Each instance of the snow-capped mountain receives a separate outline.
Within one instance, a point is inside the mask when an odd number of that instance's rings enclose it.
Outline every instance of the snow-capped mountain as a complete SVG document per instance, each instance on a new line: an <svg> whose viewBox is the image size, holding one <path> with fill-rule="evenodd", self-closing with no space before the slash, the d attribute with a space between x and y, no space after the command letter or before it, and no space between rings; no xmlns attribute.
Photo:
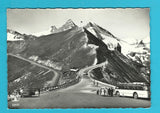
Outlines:
<svg viewBox="0 0 160 113"><path fill-rule="evenodd" d="M120 39L119 39L112 34L110 32L99 26L94 23L89 22L91 23L89 23L84 27L95 36L101 40L107 45L109 50L114 50L118 47L116 46L120 46L119 42L120 44Z"/></svg>
<svg viewBox="0 0 160 113"><path fill-rule="evenodd" d="M24 36L18 32L15 31L10 29L7 29L7 41L15 41L24 40Z"/></svg>
<svg viewBox="0 0 160 113"><path fill-rule="evenodd" d="M150 47L150 38L148 37L142 40L143 43L144 43L143 46L140 42L141 40L140 40L136 42L135 41L137 40L129 39L131 42L129 43L126 41L118 38L108 31L103 28L99 26L94 23L89 23L84 27L89 31L95 36L103 41L108 47L108 49L114 51L118 46L121 50L121 54L122 53L127 56L129 53L133 52L140 53L144 53L146 50L144 49L146 48L148 50ZM140 43L139 44L139 45L136 44ZM145 45L145 48L144 47Z"/></svg>
<svg viewBox="0 0 160 113"><path fill-rule="evenodd" d="M130 45L133 46L134 49L127 54L128 57L132 59L132 60L142 64L146 66L149 65L145 63L150 62L150 41L148 37L144 39L137 42L137 43Z"/></svg>
<svg viewBox="0 0 160 113"><path fill-rule="evenodd" d="M104 42L107 46L109 50L113 51L117 49L117 47L119 48L119 52L123 53L125 55L131 52L129 51L134 49L134 47L125 41L121 39L120 39L115 36L110 32L94 23L89 23L84 27L95 36Z"/></svg>

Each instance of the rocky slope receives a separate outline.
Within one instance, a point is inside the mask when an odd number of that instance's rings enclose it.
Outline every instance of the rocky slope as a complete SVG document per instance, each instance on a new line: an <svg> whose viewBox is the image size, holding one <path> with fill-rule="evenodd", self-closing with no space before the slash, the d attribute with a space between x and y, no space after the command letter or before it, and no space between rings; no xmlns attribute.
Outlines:
<svg viewBox="0 0 160 113"><path fill-rule="evenodd" d="M114 84L118 82L149 82L149 81L145 76L141 75L141 71L140 71L144 66L129 59L117 50L112 51L108 49L107 45L105 45L105 43L99 39L96 38L93 34L86 30L85 32L86 32L88 36L90 41L89 43L95 44L100 47L97 50L97 55L98 63L101 63L105 61L106 60L109 62L108 65L102 67L97 69L93 70L93 74L95 78L101 80L101 81L109 83Z"/></svg>
<svg viewBox="0 0 160 113"><path fill-rule="evenodd" d="M43 68L25 61L13 56L8 55L8 90L9 92L13 92L16 89L23 88L21 87L28 88L43 88L48 81L53 80L51 79L55 76L53 72L48 70L48 69Z"/></svg>

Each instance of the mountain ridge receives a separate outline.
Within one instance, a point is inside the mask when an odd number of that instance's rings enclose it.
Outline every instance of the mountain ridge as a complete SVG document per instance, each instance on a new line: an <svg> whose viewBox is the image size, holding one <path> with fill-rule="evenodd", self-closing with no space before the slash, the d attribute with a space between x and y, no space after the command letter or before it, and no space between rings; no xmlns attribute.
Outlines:
<svg viewBox="0 0 160 113"><path fill-rule="evenodd" d="M93 24L89 23L87 27L79 27L73 23L69 19L62 27L58 28L53 27L56 29L60 29L55 32L28 40L25 39L23 40L11 42L8 41L7 44L8 45L7 52L20 56L33 61L51 68L56 69L63 72L68 71L71 69L75 69L79 70L86 67L102 63L108 61L108 65L105 65L101 67L97 68L92 71L94 78L99 80L110 84L114 84L120 82L145 82L149 83L148 75L144 72L146 71L145 66L143 63L133 61L132 59L122 53L121 50L123 47L118 39L108 31ZM7 75L10 76L12 75Z"/></svg>

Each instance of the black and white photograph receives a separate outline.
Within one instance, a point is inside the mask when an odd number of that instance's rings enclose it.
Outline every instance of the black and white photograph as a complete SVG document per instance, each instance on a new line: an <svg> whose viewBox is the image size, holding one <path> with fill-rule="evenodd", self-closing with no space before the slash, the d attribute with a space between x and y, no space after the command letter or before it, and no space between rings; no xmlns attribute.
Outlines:
<svg viewBox="0 0 160 113"><path fill-rule="evenodd" d="M75 109L80 108L149 108L151 105L151 91L150 87L151 83L150 76L150 8L79 8L75 9L69 8L63 9L59 8L51 9L27 9L7 9L7 43L8 85L8 109L46 109L69 108Z"/></svg>

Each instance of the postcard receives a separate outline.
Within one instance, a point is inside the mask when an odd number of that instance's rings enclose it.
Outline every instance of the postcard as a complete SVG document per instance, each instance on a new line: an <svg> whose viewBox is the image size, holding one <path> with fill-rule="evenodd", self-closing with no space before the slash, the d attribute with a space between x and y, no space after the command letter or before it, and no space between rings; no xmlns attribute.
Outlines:
<svg viewBox="0 0 160 113"><path fill-rule="evenodd" d="M150 95L151 93L150 86L150 24L149 8L84 8L73 9L69 8L63 9L59 8L33 9L26 8L22 9L11 9L7 8L7 45L8 83L8 109L23 109L72 108L72 109L77 108L148 108L151 106Z"/></svg>

